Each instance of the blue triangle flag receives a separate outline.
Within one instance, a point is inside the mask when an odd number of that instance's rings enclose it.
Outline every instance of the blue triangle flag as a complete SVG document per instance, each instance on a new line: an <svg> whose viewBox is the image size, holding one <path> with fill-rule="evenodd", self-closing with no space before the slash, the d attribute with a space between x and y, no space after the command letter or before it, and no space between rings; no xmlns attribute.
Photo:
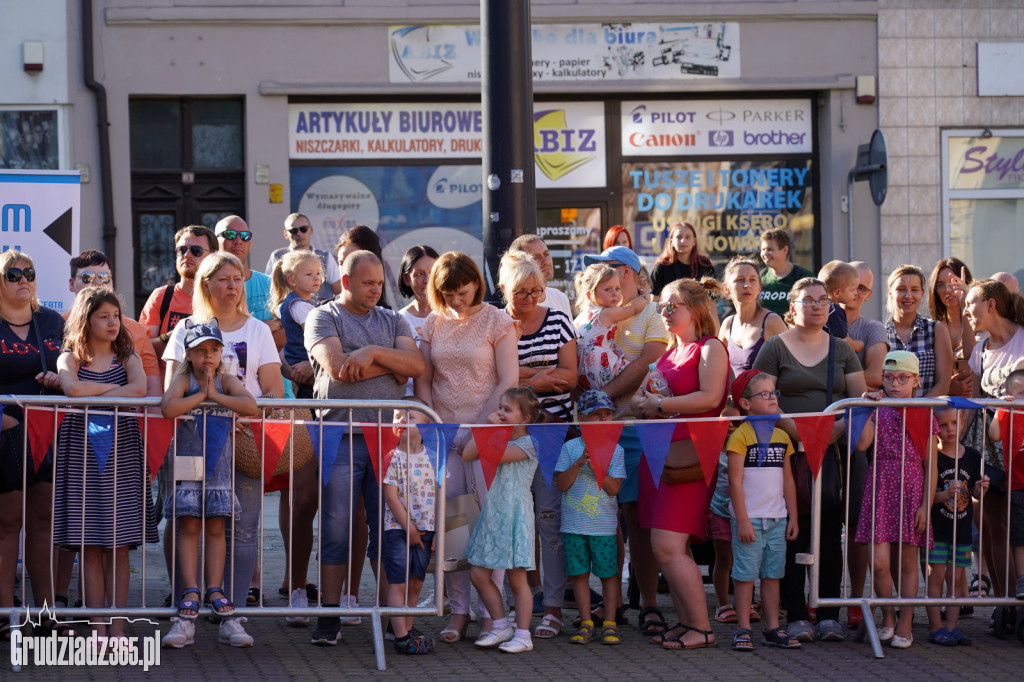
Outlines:
<svg viewBox="0 0 1024 682"><path fill-rule="evenodd" d="M867 422L873 413L875 408L865 407L853 408L849 411L847 421L847 442L851 444L851 447L856 448L856 445Z"/></svg>
<svg viewBox="0 0 1024 682"><path fill-rule="evenodd" d="M758 467L761 467L768 453L768 450L778 417L777 415L751 415L748 418L756 436L758 447L757 453L758 461Z"/></svg>
<svg viewBox="0 0 1024 682"><path fill-rule="evenodd" d="M538 459L538 465L547 487L551 488L555 468L570 424L563 422L542 424L531 424L527 426L527 431L533 440Z"/></svg>
<svg viewBox="0 0 1024 682"><path fill-rule="evenodd" d="M312 422L306 424L314 451L320 463L323 479L323 484L326 485L329 479L335 463L342 439L346 431L346 424L324 422L321 430L321 422Z"/></svg>
<svg viewBox="0 0 1024 682"><path fill-rule="evenodd" d="M87 425L88 442L95 454L99 473L103 474L113 444L114 432L112 415L106 414L98 414L90 412Z"/></svg>
<svg viewBox="0 0 1024 682"><path fill-rule="evenodd" d="M951 408L958 409L983 409L982 405L966 398L957 396L947 398L947 403Z"/></svg>
<svg viewBox="0 0 1024 682"><path fill-rule="evenodd" d="M216 469L231 432L233 419L230 417L206 414L195 417L199 435L205 445L205 461L207 477L211 477Z"/></svg>
<svg viewBox="0 0 1024 682"><path fill-rule="evenodd" d="M435 458L435 470L439 486L444 479L444 474L449 451L454 441L460 426L459 424L430 423L418 425L425 448L429 455Z"/></svg>
<svg viewBox="0 0 1024 682"><path fill-rule="evenodd" d="M661 476L668 453L672 435L676 427L675 423L662 420L654 420L650 421L637 421L635 426L646 461L655 486L659 485Z"/></svg>

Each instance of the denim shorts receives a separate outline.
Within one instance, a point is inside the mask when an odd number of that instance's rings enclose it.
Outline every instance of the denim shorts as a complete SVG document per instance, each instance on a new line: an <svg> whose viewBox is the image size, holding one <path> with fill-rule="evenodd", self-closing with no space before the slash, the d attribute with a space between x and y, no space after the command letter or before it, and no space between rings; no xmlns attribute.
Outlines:
<svg viewBox="0 0 1024 682"><path fill-rule="evenodd" d="M617 550L617 536L592 536L569 533L562 533L565 556L565 572L567 576L576 576L590 573L599 578L609 578L618 575Z"/></svg>
<svg viewBox="0 0 1024 682"><path fill-rule="evenodd" d="M753 582L759 578L780 579L785 575L786 552L786 530L788 522L787 518L767 519L756 519L749 519L754 528L756 537L755 542L742 542L738 540L737 523L735 519L731 520L733 563L731 577L735 580L743 582Z"/></svg>
<svg viewBox="0 0 1024 682"><path fill-rule="evenodd" d="M421 532L421 540L423 547L416 545L409 545L405 531L401 529L393 529L383 531L382 546L382 559L387 580L391 584L405 584L411 576L424 580L432 552L431 548L434 537L434 531L427 531Z"/></svg>
<svg viewBox="0 0 1024 682"><path fill-rule="evenodd" d="M350 524L354 518L360 490L363 496L369 535L367 556L376 558L378 543L380 489L370 459L368 450L362 435L352 434L351 460L349 449L350 438L347 434L340 442L336 460L328 478L327 472L322 472L327 481L323 486L321 515L322 519L322 544L321 561L327 565L340 565L350 563L349 550Z"/></svg>

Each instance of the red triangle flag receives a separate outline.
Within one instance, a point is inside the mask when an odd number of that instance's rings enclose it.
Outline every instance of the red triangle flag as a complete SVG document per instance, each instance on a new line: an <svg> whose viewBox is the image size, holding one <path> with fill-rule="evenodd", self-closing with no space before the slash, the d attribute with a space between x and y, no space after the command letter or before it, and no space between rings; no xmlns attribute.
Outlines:
<svg viewBox="0 0 1024 682"><path fill-rule="evenodd" d="M723 449L730 425L730 419L719 419L714 421L697 421L689 423L689 432L698 456L707 484L710 485L718 466L720 455Z"/></svg>
<svg viewBox="0 0 1024 682"><path fill-rule="evenodd" d="M623 423L599 422L586 422L580 424L581 435L587 450L598 487L602 486L624 425Z"/></svg>
<svg viewBox="0 0 1024 682"><path fill-rule="evenodd" d="M384 475L387 471L400 437L401 428L390 426L384 426L365 424L361 427L378 483L382 483Z"/></svg>
<svg viewBox="0 0 1024 682"><path fill-rule="evenodd" d="M996 419L1000 429L1000 433L1003 446L1003 456L1009 470L1011 464L1019 466L1010 459L1019 457L1021 447L1024 443L1024 411L1015 410L1013 414L1008 410L998 409L996 413ZM1011 420L1012 422L1012 433L1011 430Z"/></svg>
<svg viewBox="0 0 1024 682"><path fill-rule="evenodd" d="M821 467L825 452L829 444L835 420L835 414L822 414L822 415L799 417L793 417L793 421L802 443L812 474L816 479Z"/></svg>
<svg viewBox="0 0 1024 682"><path fill-rule="evenodd" d="M289 453L285 452L292 425L290 420L269 419L250 422L258 452L262 452L263 456L265 483L270 481L281 457L290 457ZM263 449L265 443L265 452Z"/></svg>
<svg viewBox="0 0 1024 682"><path fill-rule="evenodd" d="M174 433L174 420L151 414L137 417L141 434L145 443L145 450L150 479L154 480L162 465L168 452Z"/></svg>
<svg viewBox="0 0 1024 682"><path fill-rule="evenodd" d="M489 489L494 479L499 464L505 452L514 425L500 425L492 426L474 426L470 427L479 455L487 488Z"/></svg>
<svg viewBox="0 0 1024 682"><path fill-rule="evenodd" d="M905 429L915 446L922 460L927 460L929 449L929 441L932 436L932 413L930 408L918 407L906 407Z"/></svg>
<svg viewBox="0 0 1024 682"><path fill-rule="evenodd" d="M50 408L26 407L24 412L28 434L29 446L34 466L34 472L38 470L55 438L56 432L66 415L66 411L56 410L56 425L54 417L55 410Z"/></svg>

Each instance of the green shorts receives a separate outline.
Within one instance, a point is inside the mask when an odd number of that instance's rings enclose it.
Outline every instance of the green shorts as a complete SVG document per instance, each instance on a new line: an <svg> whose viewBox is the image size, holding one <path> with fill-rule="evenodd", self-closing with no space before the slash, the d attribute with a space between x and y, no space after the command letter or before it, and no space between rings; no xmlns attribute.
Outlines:
<svg viewBox="0 0 1024 682"><path fill-rule="evenodd" d="M970 544L957 544L954 552L954 547L952 543L935 540L934 545L928 552L928 564L946 564L953 563L955 556L955 567L971 567L971 556L972 548Z"/></svg>
<svg viewBox="0 0 1024 682"><path fill-rule="evenodd" d="M577 576L590 573L599 578L608 578L618 575L617 548L617 535L605 536L590 536L567 533L563 533L563 544L565 559L565 572L567 576Z"/></svg>

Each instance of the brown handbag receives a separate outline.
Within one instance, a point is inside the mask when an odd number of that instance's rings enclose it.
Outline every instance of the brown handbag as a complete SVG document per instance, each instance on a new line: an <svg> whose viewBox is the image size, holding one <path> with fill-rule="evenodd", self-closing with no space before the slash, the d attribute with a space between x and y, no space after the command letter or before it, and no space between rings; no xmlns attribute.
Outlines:
<svg viewBox="0 0 1024 682"><path fill-rule="evenodd" d="M313 446L307 429L302 424L296 424L285 444L271 478L299 470L314 458ZM263 479L261 454L249 423L237 423L235 430L235 469L250 478ZM310 410L305 408L293 408L295 421L310 421L314 419ZM289 419L288 411L283 409L272 409L268 415L269 419Z"/></svg>
<svg viewBox="0 0 1024 682"><path fill-rule="evenodd" d="M666 464L663 468L661 477L661 481L665 483L674 484L688 483L697 481L704 480L704 474L700 462L689 465L680 467L674 467Z"/></svg>

